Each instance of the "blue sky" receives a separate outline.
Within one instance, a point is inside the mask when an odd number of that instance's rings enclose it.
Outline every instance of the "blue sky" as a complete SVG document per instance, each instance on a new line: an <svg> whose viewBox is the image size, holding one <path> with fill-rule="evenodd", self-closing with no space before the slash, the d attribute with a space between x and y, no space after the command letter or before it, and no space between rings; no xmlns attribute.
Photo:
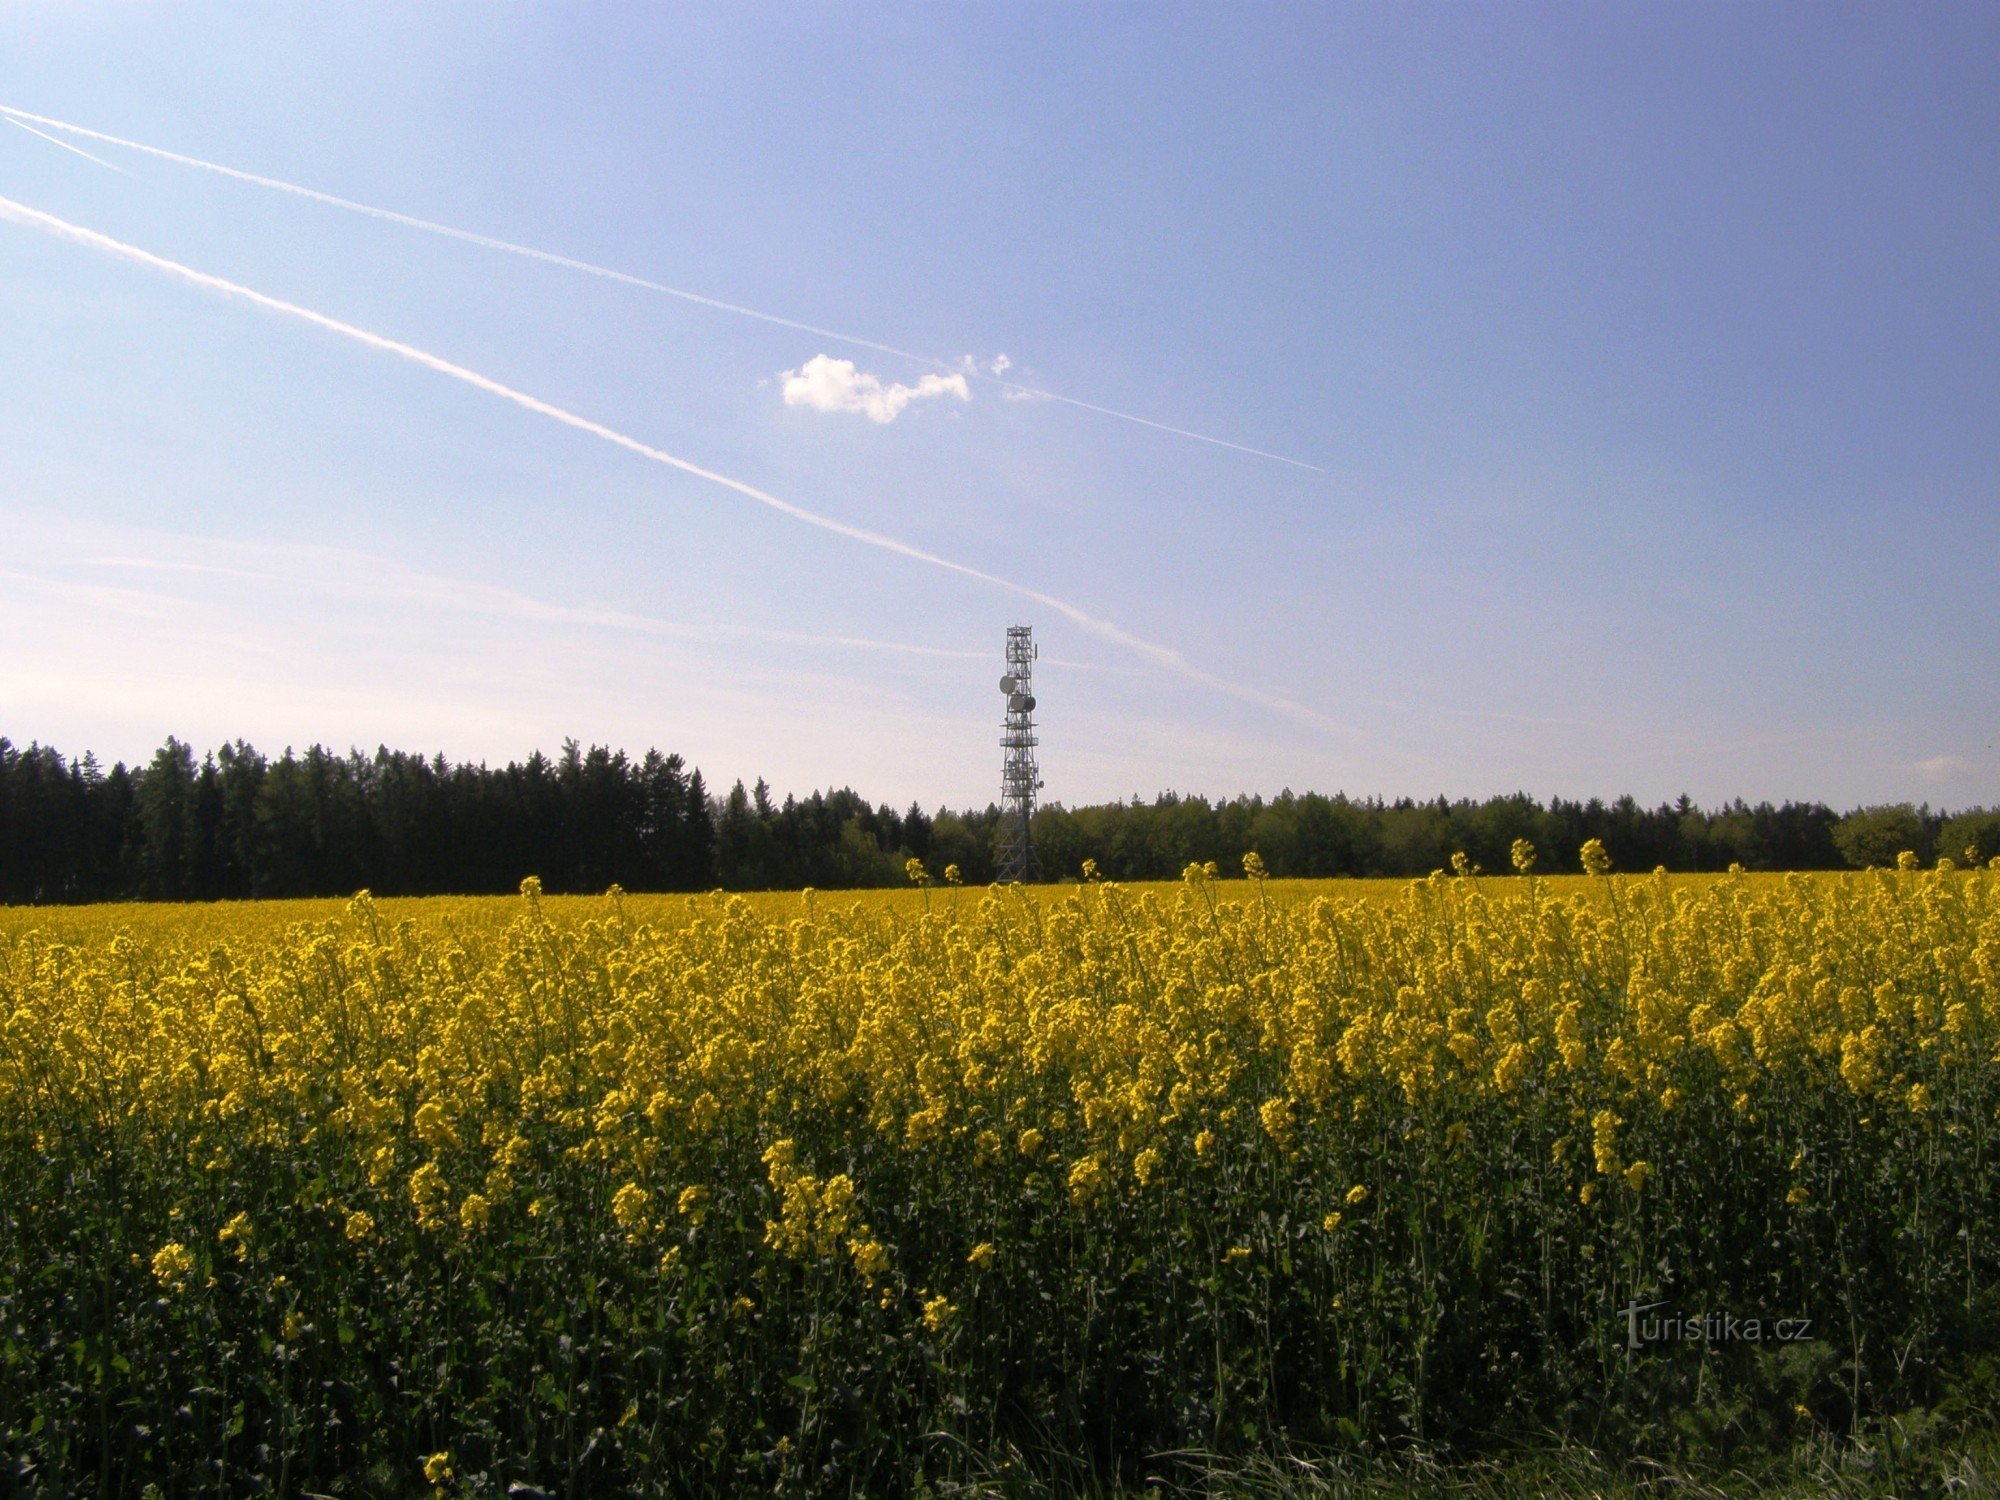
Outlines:
<svg viewBox="0 0 2000 1500"><path fill-rule="evenodd" d="M1046 794L1073 803L1155 790L1590 795L2000 802L2000 627L1990 600L2000 517L2000 14L1986 7L1454 6L1445 7L221 5L0 0L0 104L597 264L938 359L976 362L958 390L893 398L933 367L361 216L71 136L118 171L0 125L0 198L419 349L808 510L1056 597L1155 649L1136 649L1014 592L825 531L388 354L18 222L0 224L0 734L131 758L163 739L389 745L495 760L578 739L679 749L711 775L965 806L995 795L1002 628L1038 626ZM1009 380L1319 466L1303 468L1006 390L987 373L1004 354Z"/></svg>

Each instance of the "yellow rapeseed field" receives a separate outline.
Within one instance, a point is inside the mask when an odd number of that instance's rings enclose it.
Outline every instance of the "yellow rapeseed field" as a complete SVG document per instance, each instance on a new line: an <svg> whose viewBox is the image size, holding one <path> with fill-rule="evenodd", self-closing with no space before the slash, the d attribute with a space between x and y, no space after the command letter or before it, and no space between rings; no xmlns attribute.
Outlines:
<svg viewBox="0 0 2000 1500"><path fill-rule="evenodd" d="M607 897L383 901L0 912L0 1455L48 1495L193 1490L493 1493L579 1481L582 1493L901 1492L928 1480L1075 1485L1143 1474L1162 1452L1272 1453L1581 1433L1602 1444L1697 1440L1674 1422L1715 1411L1741 1431L1835 1429L1924 1400L2000 1345L1994 1226L2000 1030L2000 872L1944 868L1805 877L1610 876L1592 845L1581 876L1543 879L1522 845L1522 876L1286 885L1192 868L1177 886L973 890L923 883L891 896Z"/></svg>

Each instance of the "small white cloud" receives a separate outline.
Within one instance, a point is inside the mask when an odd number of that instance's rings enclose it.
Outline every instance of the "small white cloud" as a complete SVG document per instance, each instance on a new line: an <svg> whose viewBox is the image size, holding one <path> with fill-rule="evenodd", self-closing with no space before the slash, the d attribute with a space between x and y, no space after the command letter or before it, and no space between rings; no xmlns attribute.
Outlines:
<svg viewBox="0 0 2000 1500"><path fill-rule="evenodd" d="M1003 391L1003 399L1011 401L1042 401L1052 399L1043 392L1016 386L1008 386Z"/></svg>
<svg viewBox="0 0 2000 1500"><path fill-rule="evenodd" d="M818 354L800 369L781 372L784 402L789 406L801 406L824 412L857 412L882 425L893 421L910 403L949 395L968 402L972 396L964 373L923 375L914 386L898 383L885 385L877 376L858 371L853 362Z"/></svg>
<svg viewBox="0 0 2000 1500"><path fill-rule="evenodd" d="M1008 370L1012 368L1013 361L1002 352L988 366L990 373L996 378L1004 376Z"/></svg>
<svg viewBox="0 0 2000 1500"><path fill-rule="evenodd" d="M1927 780L1942 781L1970 774L1974 768L1970 762L1961 757L1952 755L1940 755L1914 763L1912 768Z"/></svg>

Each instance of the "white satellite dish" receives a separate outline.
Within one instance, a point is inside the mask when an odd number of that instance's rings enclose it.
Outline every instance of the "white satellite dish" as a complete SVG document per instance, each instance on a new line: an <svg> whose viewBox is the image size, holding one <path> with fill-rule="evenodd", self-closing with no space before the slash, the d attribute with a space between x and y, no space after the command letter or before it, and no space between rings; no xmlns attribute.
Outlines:
<svg viewBox="0 0 2000 1500"><path fill-rule="evenodd" d="M999 688L1003 693L1012 694L1017 686L1017 679L1011 675L1005 675L999 679Z"/></svg>

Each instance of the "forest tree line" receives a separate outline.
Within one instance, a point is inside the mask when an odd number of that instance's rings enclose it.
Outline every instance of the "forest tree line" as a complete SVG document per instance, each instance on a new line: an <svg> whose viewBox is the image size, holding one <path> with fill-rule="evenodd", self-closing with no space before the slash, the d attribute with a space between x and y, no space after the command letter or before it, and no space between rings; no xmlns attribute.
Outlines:
<svg viewBox="0 0 2000 1500"><path fill-rule="evenodd" d="M548 891L846 888L902 884L908 859L979 885L994 879L999 809L896 812L845 789L776 801L763 781L718 795L680 756L651 751L640 757L568 741L560 753L493 768L386 750L341 755L320 747L271 759L240 740L203 756L171 737L145 766L102 765L0 738L0 904L343 895L365 887L383 895L504 893L535 873ZM1360 799L1289 791L1222 801L1172 794L1084 807L1045 806L1035 814L1033 836L1040 879L1073 881L1088 857L1108 879L1171 879L1190 863L1213 862L1229 873L1254 849L1274 876L1422 876L1461 853L1490 872L1507 872L1512 841L1523 837L1543 851L1543 869L1566 869L1585 840L1601 839L1619 870L1812 870L1894 863L1900 852L1983 862L2000 857L2000 811L1977 809L1950 815L1906 804L1838 813L1821 803L1640 806L1634 799L1541 802L1522 793L1481 801Z"/></svg>

